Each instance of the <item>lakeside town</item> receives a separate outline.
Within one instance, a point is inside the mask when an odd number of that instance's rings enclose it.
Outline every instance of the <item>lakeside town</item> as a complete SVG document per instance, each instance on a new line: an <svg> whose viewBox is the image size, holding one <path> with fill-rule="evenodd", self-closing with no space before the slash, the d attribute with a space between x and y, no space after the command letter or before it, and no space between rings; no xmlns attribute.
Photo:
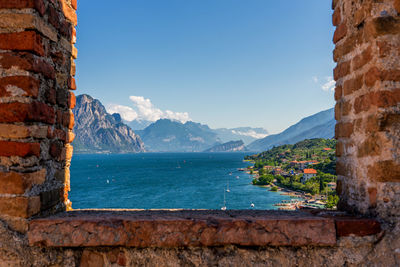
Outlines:
<svg viewBox="0 0 400 267"><path fill-rule="evenodd" d="M245 157L245 160L250 161L254 165L240 170L245 171L253 176L253 185L265 187L267 190L279 192L283 195L289 195L291 199L274 204L281 210L293 210L306 208L319 209L317 208L335 209L339 199L336 193L336 157L335 153L336 141L333 139L308 139L297 143L293 145L282 145L261 153Z"/></svg>

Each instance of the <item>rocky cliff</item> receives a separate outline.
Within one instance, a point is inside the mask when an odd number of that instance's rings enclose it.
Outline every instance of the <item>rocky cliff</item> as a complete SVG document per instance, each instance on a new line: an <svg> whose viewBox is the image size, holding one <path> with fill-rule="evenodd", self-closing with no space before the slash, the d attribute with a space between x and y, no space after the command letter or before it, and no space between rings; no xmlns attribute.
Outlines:
<svg viewBox="0 0 400 267"><path fill-rule="evenodd" d="M74 131L76 135L74 146L75 152L80 153L105 153L109 152L114 153L123 153L144 152L144 144L138 135L128 126L122 122L119 114L109 114L99 100L94 99L88 95L78 95L75 109L73 110L75 118L75 124Z"/></svg>

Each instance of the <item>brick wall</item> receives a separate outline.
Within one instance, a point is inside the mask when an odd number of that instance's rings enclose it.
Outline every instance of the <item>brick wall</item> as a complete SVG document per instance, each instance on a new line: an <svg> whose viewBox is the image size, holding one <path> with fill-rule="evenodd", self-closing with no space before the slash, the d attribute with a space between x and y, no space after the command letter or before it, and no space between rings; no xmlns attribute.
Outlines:
<svg viewBox="0 0 400 267"><path fill-rule="evenodd" d="M337 152L338 191L341 197L340 208L366 214L377 215L384 219L392 220L400 215L400 81L400 0L385 0L353 1L339 0L333 2L334 13L332 19L336 29L333 39L336 46L333 55L337 65L334 71L334 77L337 82L335 97L337 102L335 108L336 124Z"/></svg>
<svg viewBox="0 0 400 267"><path fill-rule="evenodd" d="M267 265L394 266L400 266L400 222L400 43L400 0L333 0L333 24L337 27L333 39L336 46L333 55L337 64L334 74L337 85L335 95L337 103L335 107L338 163L338 191L341 197L340 209L375 217L365 219L345 217L341 211L331 215L324 211L316 217L305 214L286 213L278 214L265 212L256 218L248 211L222 212L214 218L211 211L188 211L179 218L173 218L173 212L164 211L157 217L151 212L127 212L126 216L109 211L94 213L87 211L62 213L72 205L68 200L69 182L69 167L72 154L73 128L74 120L71 110L75 104L75 95L70 91L76 89L74 77L77 51L74 45L76 38L76 0L0 0L0 266L131 266L218 265L241 266ZM319 222L330 231L315 226ZM281 232L282 239L275 238Z"/></svg>
<svg viewBox="0 0 400 267"><path fill-rule="evenodd" d="M75 94L70 90L76 90L74 60L78 54L74 45L76 38L75 27L77 23L76 10L76 0L0 0L0 219L7 221L12 228L24 233L27 229L27 218L42 213L51 213L64 210L71 205L68 201L69 181L69 166L72 154L72 148L70 144L74 138L72 131L74 121L71 109L75 104Z"/></svg>

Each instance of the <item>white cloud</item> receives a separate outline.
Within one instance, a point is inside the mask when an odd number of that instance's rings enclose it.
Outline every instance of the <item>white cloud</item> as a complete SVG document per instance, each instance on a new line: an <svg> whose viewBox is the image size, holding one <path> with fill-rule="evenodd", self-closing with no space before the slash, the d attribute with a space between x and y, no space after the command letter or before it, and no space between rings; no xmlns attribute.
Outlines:
<svg viewBox="0 0 400 267"><path fill-rule="evenodd" d="M269 135L267 134L258 133L253 130L248 130L250 131L244 132L240 131L232 130L232 133L235 134L239 135L252 137L258 139L264 138L265 137Z"/></svg>
<svg viewBox="0 0 400 267"><path fill-rule="evenodd" d="M320 87L325 91L334 91L335 89L336 82L335 81L332 77L326 77L326 83L325 83Z"/></svg>
<svg viewBox="0 0 400 267"><path fill-rule="evenodd" d="M327 91L325 92L330 92L335 90L335 87L336 83L334 79L333 81L333 77L329 76L324 78L325 79L321 79L315 76L313 76L312 79L314 82L315 83L320 85L322 90Z"/></svg>
<svg viewBox="0 0 400 267"><path fill-rule="evenodd" d="M130 107L121 105L113 104L111 104L107 106L107 112L111 114L115 113L119 113L124 120L128 121L132 121L138 118L138 115L136 111Z"/></svg>
<svg viewBox="0 0 400 267"><path fill-rule="evenodd" d="M160 119L169 119L179 121L184 123L191 120L187 112L174 112L170 110L166 110L164 111L156 107L152 104L150 99L147 99L142 96L130 96L129 98L133 103L133 107L112 104L107 106L107 111L110 113L120 113L122 118L127 121L140 120L152 121L152 122L156 121Z"/></svg>

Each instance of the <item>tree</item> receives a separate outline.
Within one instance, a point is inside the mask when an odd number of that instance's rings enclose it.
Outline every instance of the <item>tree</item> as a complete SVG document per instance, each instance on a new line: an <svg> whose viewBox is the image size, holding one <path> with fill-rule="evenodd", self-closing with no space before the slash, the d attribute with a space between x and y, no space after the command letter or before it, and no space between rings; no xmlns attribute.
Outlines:
<svg viewBox="0 0 400 267"><path fill-rule="evenodd" d="M327 203L325 205L326 208L331 209L335 208L336 207L339 200L339 196L337 195L329 195L327 201Z"/></svg>

